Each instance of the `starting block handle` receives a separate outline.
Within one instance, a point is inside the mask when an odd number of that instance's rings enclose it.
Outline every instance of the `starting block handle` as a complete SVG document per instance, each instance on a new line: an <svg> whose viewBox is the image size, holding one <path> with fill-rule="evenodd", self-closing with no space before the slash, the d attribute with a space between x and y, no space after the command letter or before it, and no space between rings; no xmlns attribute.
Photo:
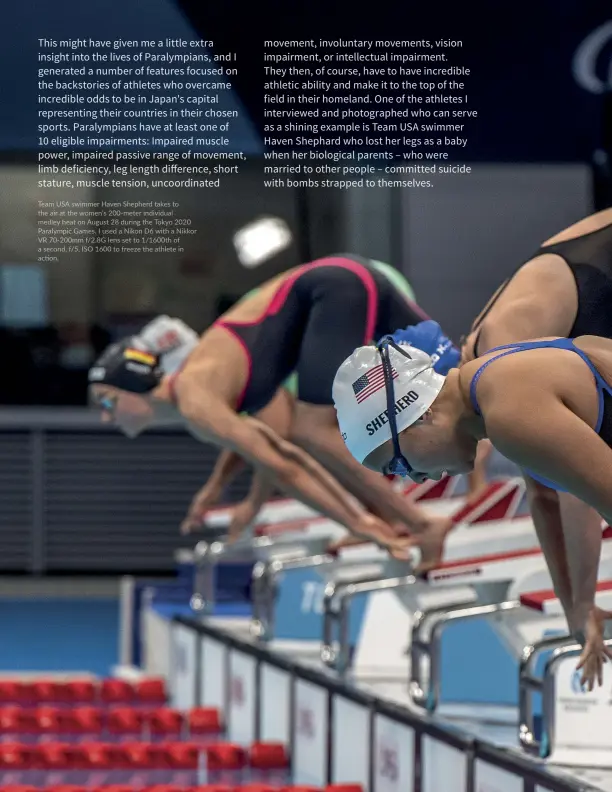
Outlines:
<svg viewBox="0 0 612 792"><path fill-rule="evenodd" d="M210 614L214 608L215 602L215 567L221 558L252 552L258 548L269 547L272 542L268 537L250 539L242 539L230 544L226 541L201 541L195 546L194 553L195 570L194 579L194 587L190 603L192 609L201 613Z"/></svg>
<svg viewBox="0 0 612 792"><path fill-rule="evenodd" d="M543 710L542 739L540 743L540 757L548 756L553 751L555 738L556 704L556 669L570 655L579 655L582 650L582 646L574 641L570 644L556 649L546 663L543 674L543 689L542 700ZM612 648L612 639L604 640L605 647Z"/></svg>
<svg viewBox="0 0 612 792"><path fill-rule="evenodd" d="M542 693L543 707L543 734L548 734L553 720L549 705L544 702L549 699L548 689L552 683L554 671L561 658L569 652L580 648L571 636L565 635L546 638L532 645L527 645L523 650L519 666L519 744L527 753L540 754L543 748L542 741L536 739L532 702L532 693ZM535 677L534 666L541 653L553 650L553 656L546 664L543 677ZM559 652L559 659L553 661Z"/></svg>
<svg viewBox="0 0 612 792"><path fill-rule="evenodd" d="M357 595L401 588L414 585L417 581L413 575L393 578L365 577L353 581L331 582L325 586L323 602L324 615L323 620L323 636L320 656L323 664L342 675L346 674L350 668L351 654L349 635L350 601Z"/></svg>
<svg viewBox="0 0 612 792"><path fill-rule="evenodd" d="M295 535L288 539L281 534L276 536L265 536L241 539L231 544L227 540L208 542L202 541L197 544L194 551L195 565L194 588L190 603L193 610L210 614L214 608L215 601L214 582L214 573L217 563L223 558L229 558L243 554L252 554L260 550L266 550L271 551L276 547L282 548L283 552L291 553L293 548L300 548L303 554L318 555L329 541L320 537L307 537Z"/></svg>
<svg viewBox="0 0 612 792"><path fill-rule="evenodd" d="M461 603L434 608L415 614L411 632L410 651L411 658L409 683L408 687L410 699L413 705L433 713L439 704L441 684L440 661L440 649L442 633L451 622L469 620L496 615L521 608L519 601L507 601L483 605L468 605Z"/></svg>
<svg viewBox="0 0 612 792"><path fill-rule="evenodd" d="M286 572L320 567L335 562L337 559L327 553L299 558L271 559L263 561L258 561L254 566L252 574L252 602L253 611L250 629L252 637L264 642L268 642L274 638L275 628L275 610L277 591L277 584L279 576Z"/></svg>

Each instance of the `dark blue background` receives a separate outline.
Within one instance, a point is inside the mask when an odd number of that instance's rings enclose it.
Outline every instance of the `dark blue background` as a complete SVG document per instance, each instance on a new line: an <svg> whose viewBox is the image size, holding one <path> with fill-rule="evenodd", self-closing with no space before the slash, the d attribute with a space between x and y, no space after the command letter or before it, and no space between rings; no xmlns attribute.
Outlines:
<svg viewBox="0 0 612 792"><path fill-rule="evenodd" d="M36 54L38 37L156 38L197 35L214 41L217 52L236 51L240 73L235 82L234 101L241 100L259 131L263 121L263 39L305 39L310 37L423 38L462 38L465 43L460 61L472 69L469 81L470 106L479 110L479 121L471 125L468 149L461 152L461 159L492 161L589 161L595 147L602 144L604 95L591 93L577 83L572 73L572 59L583 39L608 22L608 38L600 50L593 71L602 85L612 82L612 15L599 0L556 0L518 1L505 5L478 0L454 6L437 3L381 2L370 4L327 2L292 3L268 0L253 3L152 0L60 0L48 3L27 1L5 4L0 32L0 150L31 148L36 142ZM240 132L244 149L253 153L260 147L246 122Z"/></svg>

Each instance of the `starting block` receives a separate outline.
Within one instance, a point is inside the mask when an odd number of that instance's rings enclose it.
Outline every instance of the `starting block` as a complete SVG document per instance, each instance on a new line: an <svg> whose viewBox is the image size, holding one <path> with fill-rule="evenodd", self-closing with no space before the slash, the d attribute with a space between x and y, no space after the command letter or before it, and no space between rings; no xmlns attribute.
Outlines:
<svg viewBox="0 0 612 792"><path fill-rule="evenodd" d="M525 690L534 682L530 672L536 656L542 652L573 642L568 636L540 639L544 631L565 632L565 623L561 609L530 607L526 604L537 602L542 595L530 593L550 589L552 584L542 552L538 549L528 549L503 554L487 555L464 562L455 562L443 565L428 575L430 586L471 583L478 596L478 603L466 606L460 603L446 607L423 610L415 615L411 640L411 671L409 694L413 704L431 711L438 707L440 696L440 642L443 631L449 624L486 617L491 619L493 628L512 656L523 661L521 676ZM602 555L599 571L600 577L612 577L612 529L608 528L603 532ZM526 707L524 719L529 725L532 711ZM533 729L528 729L531 737L523 735L523 745L533 738ZM535 647L528 651L525 645Z"/></svg>
<svg viewBox="0 0 612 792"><path fill-rule="evenodd" d="M191 606L194 611L208 614L212 612L215 601L215 567L223 559L246 555L261 563L272 556L295 559L322 555L330 542L343 536L345 532L342 527L326 518L315 517L297 519L256 527L254 538L241 539L233 543L227 541L199 542L196 546L193 553L196 570Z"/></svg>
<svg viewBox="0 0 612 792"><path fill-rule="evenodd" d="M350 673L356 678L400 676L405 679L408 672L408 662L406 658L406 636L410 635L415 617L424 611L436 610L445 613L451 608L488 604L499 601L508 586L493 577L481 578L480 561L483 547L498 554L510 552L537 553L537 540L531 519L519 512L525 493L524 481L520 477L492 483L478 500L459 510L454 518L457 526L448 538L445 549L445 562L437 571L445 586L428 585L432 580L417 580L405 564L400 574L376 578L372 576L327 582L324 593L324 620L321 658L324 664L343 675ZM350 603L356 596L365 594L376 594L368 599L367 614L372 624L372 633L353 651L349 641ZM392 619L395 638L393 646L389 646L391 638L381 634L381 625L387 631ZM467 566L476 569L474 577L456 571ZM383 654L394 657L392 673L389 659L385 660Z"/></svg>
<svg viewBox="0 0 612 792"><path fill-rule="evenodd" d="M189 557L196 567L195 583L191 606L194 611L208 615L214 607L214 569L219 561L242 556L256 559L253 580L255 613L252 633L265 641L272 634L267 625L273 621L269 606L274 587L274 578L287 569L306 569L336 562L337 558L325 554L326 545L345 536L347 530L332 521L318 515L315 511L293 499L282 498L270 501L262 508L251 528L251 536L229 545L220 535L214 540L200 541ZM449 499L458 487L457 480L446 477L442 482L427 482L421 485L402 486L401 492L412 499L426 499L428 509L444 494L452 504L447 509L458 510L463 502L461 498ZM205 527L218 533L229 527L233 507L219 507L208 511ZM349 555L357 565L362 548L349 551ZM375 563L388 559L388 554L379 548ZM380 565L369 570L372 574L380 571ZM343 560L345 565L350 562L345 556ZM374 560L369 558L366 563L370 563Z"/></svg>
<svg viewBox="0 0 612 792"><path fill-rule="evenodd" d="M581 672L575 668L582 648L568 635L546 639L526 646L522 654L519 673L519 742L525 751L536 754L553 764L584 767L612 767L612 664L608 662L603 665L603 685L589 692L581 685ZM562 606L551 589L528 592L520 597L520 602L524 609L546 616L563 616ZM596 604L604 610L612 610L612 575L600 581L597 588ZM535 719L533 714L532 697L534 693L542 694L542 725L540 738L536 733ZM544 651L551 651L541 677L535 677L534 670L536 661ZM612 648L612 640L606 640L606 645Z"/></svg>
<svg viewBox="0 0 612 792"><path fill-rule="evenodd" d="M218 562L239 557L254 559L252 586L253 615L249 625L244 618L214 619L216 625L267 642L274 641L274 650L305 651L309 657L319 656L318 643L321 633L320 623L323 588L330 576L341 580L346 575L378 577L395 572L394 562L385 551L372 545L346 548L333 556L327 552L328 544L347 535L344 528L289 498L268 502L252 527L253 536L230 545L221 540L200 542L191 555L196 569L191 608L208 619L214 608L215 568ZM460 487L456 479L446 478L442 481L401 487L402 494L414 500L423 499L425 508L434 511L440 497L446 495L443 511L458 511L463 506L463 497L454 495ZM231 507L211 510L207 517L207 528L221 531L231 520Z"/></svg>

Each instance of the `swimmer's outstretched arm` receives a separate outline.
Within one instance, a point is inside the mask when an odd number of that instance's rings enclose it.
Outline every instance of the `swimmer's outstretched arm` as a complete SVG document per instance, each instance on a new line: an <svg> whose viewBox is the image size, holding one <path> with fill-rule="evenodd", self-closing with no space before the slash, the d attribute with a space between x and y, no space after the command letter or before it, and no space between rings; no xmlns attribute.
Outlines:
<svg viewBox="0 0 612 792"><path fill-rule="evenodd" d="M285 388L279 388L273 399L254 416L269 426L282 437L287 437L289 433L292 415L293 399ZM218 458L217 463L209 481L213 481L216 487L223 490L245 466L244 459L238 454L228 449L224 449ZM260 482L257 482L253 485L257 488L257 493L261 489Z"/></svg>
<svg viewBox="0 0 612 792"><path fill-rule="evenodd" d="M489 437L495 447L511 461L555 482L592 507L608 522L612 521L612 450L591 428L553 396L534 388L527 389L516 384L512 387L498 388L494 400L488 397L486 406L481 402ZM572 619L574 631L585 629L587 616L594 606L602 537L601 526L591 523L576 529L571 546L567 546L567 557L570 579L577 584L573 593Z"/></svg>
<svg viewBox="0 0 612 792"><path fill-rule="evenodd" d="M382 543L397 547L396 538L392 529L369 513L353 498L314 460L302 450L278 436L273 430L255 419L240 417L221 400L207 393L186 370L177 381L176 388L178 407L193 434L204 442L213 442L238 453L258 469L262 469L274 477L279 488L354 532L369 538L373 537Z"/></svg>

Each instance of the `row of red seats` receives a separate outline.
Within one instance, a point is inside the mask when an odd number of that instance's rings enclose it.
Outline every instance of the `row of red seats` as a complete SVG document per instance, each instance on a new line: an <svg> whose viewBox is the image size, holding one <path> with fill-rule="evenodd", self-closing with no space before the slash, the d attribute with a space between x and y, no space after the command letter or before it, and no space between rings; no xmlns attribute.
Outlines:
<svg viewBox="0 0 612 792"><path fill-rule="evenodd" d="M218 735L224 731L219 711L214 708L195 708L185 713L165 706L151 709L123 706L114 706L106 708L87 706L78 706L70 708L57 706L41 706L34 708L15 706L0 707L0 739L6 740L8 734L15 739L45 735L72 735L76 736L95 735L145 737L174 737L202 735Z"/></svg>
<svg viewBox="0 0 612 792"><path fill-rule="evenodd" d="M151 743L136 742L124 743L84 742L76 745L62 742L46 742L34 746L20 743L0 743L0 773L18 770L43 769L88 769L178 769L195 770L201 766L200 758L205 755L207 771L228 770L239 770L247 767L268 770L285 769L289 767L289 758L285 747L279 743L255 743L248 749L233 743L218 743L204 746L193 742Z"/></svg>
<svg viewBox="0 0 612 792"><path fill-rule="evenodd" d="M80 679L69 681L39 680L28 681L20 680L0 680L0 704L24 704L31 705L39 703L70 704L88 703L115 704L134 704L161 705L167 701L167 693L164 679L145 678L132 683L118 679L108 679L96 680Z"/></svg>
<svg viewBox="0 0 612 792"><path fill-rule="evenodd" d="M152 786L138 788L127 785L109 785L90 788L82 786L67 784L59 784L42 788L25 785L10 785L0 786L0 792L364 792L360 784L330 784L323 788L303 785L294 785L277 787L265 784L254 783L236 787L222 784L210 784L191 787L181 787L169 784L160 784Z"/></svg>

